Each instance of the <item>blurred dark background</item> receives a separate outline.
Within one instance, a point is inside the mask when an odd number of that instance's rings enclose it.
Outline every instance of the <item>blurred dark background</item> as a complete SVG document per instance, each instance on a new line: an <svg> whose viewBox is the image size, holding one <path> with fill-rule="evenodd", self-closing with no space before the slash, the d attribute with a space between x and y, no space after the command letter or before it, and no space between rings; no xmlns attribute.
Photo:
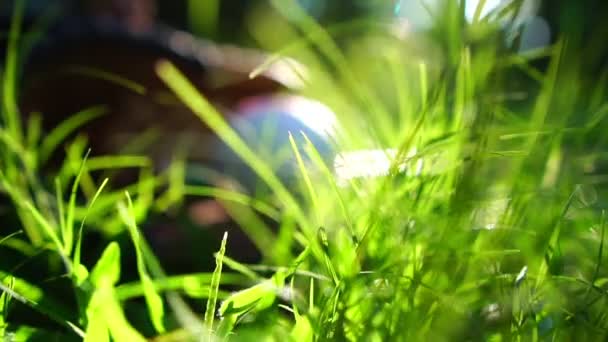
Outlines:
<svg viewBox="0 0 608 342"><path fill-rule="evenodd" d="M135 21L135 25L144 25L142 21L150 20L178 29L190 32L197 36L215 41L254 47L258 45L251 32L250 21L252 14L269 13L274 11L268 0L117 0L27 0L26 22L56 9L60 18L90 16L121 16L125 19ZM550 1L534 0L496 0L486 2L486 7L511 2L518 2L537 9L537 15L545 19L551 29L551 36L554 40L563 35L568 36L570 41L587 42L588 49L594 49L593 57L588 63L605 63L607 57L605 39L608 35L608 27L605 23L608 12L608 2L599 0L554 0ZM295 0L299 5L324 26L351 21L360 18L370 19L391 20L398 16L416 20L425 13L403 13L414 8L421 9L420 0L363 0L341 1L317 0ZM4 28L10 17L12 4L16 2L13 0L0 3L0 12ZM467 6L474 9L478 0L467 0ZM425 1L431 8L442 0Z"/></svg>
<svg viewBox="0 0 608 342"><path fill-rule="evenodd" d="M236 42L247 45L254 44L246 25L248 15L257 9L266 10L271 10L267 1L261 0L210 0L206 1L186 0L110 0L106 1L94 0L28 0L27 2L26 18L32 18L43 14L52 9L59 9L62 17L89 15L93 13L97 15L125 13L131 11L152 12L157 21L177 29L191 32L199 36L221 42ZM359 15L375 10L390 12L391 5L383 1L349 1L301 0L297 2L304 7L308 13L324 24L349 20ZM10 17L12 7L15 0L1 2L0 7L0 12L5 20Z"/></svg>

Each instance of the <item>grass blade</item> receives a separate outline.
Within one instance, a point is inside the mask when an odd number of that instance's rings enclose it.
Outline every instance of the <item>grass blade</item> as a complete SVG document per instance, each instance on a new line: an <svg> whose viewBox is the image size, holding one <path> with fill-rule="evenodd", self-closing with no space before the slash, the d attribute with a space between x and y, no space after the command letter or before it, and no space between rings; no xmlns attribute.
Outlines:
<svg viewBox="0 0 608 342"><path fill-rule="evenodd" d="M39 151L39 158L41 163L45 163L59 145L63 141L73 132L84 124L97 118L103 115L107 112L107 108L100 106L89 108L72 115L50 131L42 141Z"/></svg>
<svg viewBox="0 0 608 342"><path fill-rule="evenodd" d="M15 236L16 236L23 233L24 232L20 230L15 232L14 232L6 236L1 238L0 240L0 244L1 246L4 242L9 240Z"/></svg>
<svg viewBox="0 0 608 342"><path fill-rule="evenodd" d="M137 267L140 279L143 287L144 295L150 316L153 324L158 333L163 333L166 331L163 321L165 316L163 303L161 297L157 291L146 269L146 266L140 243L141 237L135 221L135 215L132 201L128 192L125 192L128 208L125 208L124 205L119 205L119 210L122 218L128 228L135 249L137 261Z"/></svg>
<svg viewBox="0 0 608 342"><path fill-rule="evenodd" d="M34 206L31 202L9 183L3 174L0 171L0 183L2 186L8 193L14 203L25 210L39 227L40 227L47 237L50 238L56 249L56 252L59 253L68 269L70 268L70 261L64 253L63 247L55 228L51 224Z"/></svg>
<svg viewBox="0 0 608 342"><path fill-rule="evenodd" d="M108 284L113 285L119 281L121 269L120 268L120 248L117 242L111 242L105 249L91 272L90 279L93 285L100 288Z"/></svg>
<svg viewBox="0 0 608 342"><path fill-rule="evenodd" d="M6 336L6 331L7 323L8 309L9 305L12 298L11 294L14 288L14 282L11 277L8 285L4 286L9 290L7 291L2 290L2 294L0 294L0 336Z"/></svg>
<svg viewBox="0 0 608 342"><path fill-rule="evenodd" d="M81 222L76 239L76 243L73 258L73 268L75 272L82 272L80 268L81 250L81 246L83 234L84 225L92 207L106 185L108 181L107 177L99 187L97 191L94 195L90 202L82 219ZM84 274L76 274L77 280L77 284L84 280Z"/></svg>
<svg viewBox="0 0 608 342"><path fill-rule="evenodd" d="M118 156L99 156L91 157L87 164L87 171L105 170L121 168L141 168L148 167L152 164L149 158L145 156L139 156L135 155L131 156L125 155Z"/></svg>
<svg viewBox="0 0 608 342"><path fill-rule="evenodd" d="M126 318L115 293L114 286L120 280L121 266L121 256L119 244L115 242L111 242L105 249L91 273L90 278L91 282L95 287L86 309L86 315L88 323L94 325L90 330L87 326L87 331L93 331L94 337L105 338L105 334L101 325L100 321L104 322L112 338L117 341L146 341L130 324Z"/></svg>
<svg viewBox="0 0 608 342"><path fill-rule="evenodd" d="M62 234L64 245L64 251L67 255L71 254L73 245L74 225L74 213L76 205L76 199L78 186L80 182L81 177L84 171L85 166L88 157L90 153L90 148L84 156L81 162L78 173L77 173L72 185L68 206L65 227L63 227Z"/></svg>
<svg viewBox="0 0 608 342"><path fill-rule="evenodd" d="M208 340L211 340L213 335L213 327L216 310L217 300L219 288L222 269L223 262L223 258L226 250L226 244L228 235L226 231L223 236L220 248L216 256L216 266L213 273L210 285L209 294L204 317L204 323L209 331Z"/></svg>
<svg viewBox="0 0 608 342"><path fill-rule="evenodd" d="M93 78L102 80L118 85L135 93L143 96L146 92L146 88L142 85L138 83L131 80L125 78L117 74L106 71L101 69L88 66L80 65L73 65L69 67L62 70L64 72Z"/></svg>
<svg viewBox="0 0 608 342"><path fill-rule="evenodd" d="M318 197L314 188L303 160L298 147L290 131L289 133L289 140L293 151L295 155L300 172L303 178L311 201L313 210L316 220L316 225L321 225L319 214L318 201Z"/></svg>
<svg viewBox="0 0 608 342"><path fill-rule="evenodd" d="M174 65L167 61L162 61L157 64L156 71L159 76L180 99L207 125L270 187L284 206L293 212L296 219L313 250L313 254L318 258L322 259L321 249L316 240L310 222L304 214L301 207L270 167L254 153L238 135L226 122L221 115L196 89L192 84Z"/></svg>
<svg viewBox="0 0 608 342"><path fill-rule="evenodd" d="M184 188L184 195L203 196L210 196L218 200L234 202L239 204L248 206L269 217L277 221L279 220L280 216L279 211L266 202L233 190L228 190L216 187L189 185Z"/></svg>
<svg viewBox="0 0 608 342"><path fill-rule="evenodd" d="M6 292L12 298L30 307L34 310L46 316L51 320L65 327L70 331L81 337L85 336L84 332L76 325L72 323L64 317L69 317L68 310L59 303L50 298L46 298L44 291L38 287L33 285L22 279L10 275L0 270L0 291ZM7 278L11 278L7 285Z"/></svg>
<svg viewBox="0 0 608 342"><path fill-rule="evenodd" d="M25 0L18 0L14 2L14 8L9 32L8 43L6 54L5 69L3 80L3 111L5 123L13 138L18 142L22 141L21 121L17 102L17 92L16 88L17 80L17 68L19 60L18 51L18 47L22 22L25 6Z"/></svg>
<svg viewBox="0 0 608 342"><path fill-rule="evenodd" d="M182 291L187 295L193 298L208 298L209 294L211 281L213 278L213 273L198 273L194 274L185 274L163 278L153 279L154 285L157 291L173 291L177 290ZM122 284L116 288L117 297L122 301L144 295L143 287L140 281L136 281ZM251 283L249 277L243 275L223 272L220 283L227 285L245 286ZM220 297L227 297L226 294L220 291Z"/></svg>

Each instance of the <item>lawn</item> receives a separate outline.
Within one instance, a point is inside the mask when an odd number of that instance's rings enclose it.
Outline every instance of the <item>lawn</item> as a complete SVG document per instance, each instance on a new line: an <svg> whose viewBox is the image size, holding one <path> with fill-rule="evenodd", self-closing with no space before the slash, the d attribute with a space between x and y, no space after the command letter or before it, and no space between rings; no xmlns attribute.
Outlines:
<svg viewBox="0 0 608 342"><path fill-rule="evenodd" d="M147 156L98 156L77 132L80 124L96 116L95 109L86 109L44 132L40 116L20 112L21 50L33 36L21 30L19 5L12 20L2 74L0 145L0 334L6 341L37 340L137 341L230 340L462 341L605 340L608 333L608 258L604 249L606 223L608 142L603 129L608 111L608 71L601 25L588 32L598 14L588 2L557 6L562 23L546 45L526 47L520 27L523 0L490 12L483 9L493 1L479 1L474 9L450 0L430 10L429 25L422 30L406 23L407 1L398 1L388 9L336 24L320 24L294 0L274 0L248 16L252 34L260 46L274 54L250 73L253 78L285 55L307 67L297 94L319 101L336 113L327 150L302 131L292 131L281 148L291 162L288 177L275 166L277 153L243 138L205 95L200 93L176 64L161 59L152 70L201 125L207 125L252 175L253 188L210 186L187 181L192 164L178 154L162 172L155 172ZM217 200L232 218L232 227L221 227L216 239L188 252L190 257L212 261L187 273L173 269L149 240L157 219L183 210L196 195ZM241 261L239 248L231 248L236 225L260 254L254 261ZM118 168L137 169L133 182L125 185L111 179ZM134 86L119 76L96 73L120 86ZM52 153L59 153L63 158L50 168Z"/></svg>

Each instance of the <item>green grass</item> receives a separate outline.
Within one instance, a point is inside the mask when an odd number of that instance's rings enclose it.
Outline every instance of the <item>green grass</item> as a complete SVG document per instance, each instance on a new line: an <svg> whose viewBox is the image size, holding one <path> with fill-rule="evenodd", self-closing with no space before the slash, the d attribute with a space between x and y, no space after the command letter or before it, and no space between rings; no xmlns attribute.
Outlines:
<svg viewBox="0 0 608 342"><path fill-rule="evenodd" d="M86 121L103 114L103 108L84 109L44 136L37 115L22 123L17 103L20 9L16 10L3 76L2 123L0 130L0 183L6 206L16 219L4 222L0 231L0 334L11 340L56 338L93 341L178 340L455 340L604 340L608 334L608 272L604 250L606 223L606 142L602 128L607 113L607 70L596 76L582 63L584 42L565 35L543 50L518 56L504 47L495 23L483 19L465 24L459 6L449 6L437 16L437 27L431 34L400 41L371 19L323 28L291 1L272 1L275 11L267 10L259 23L252 14L252 34L277 57L291 55L310 69L302 94L324 102L336 112L340 127L333 142L339 151L379 150L388 161L379 172L373 162L358 163L362 171L384 175L340 180L333 165L326 165L313 144L299 132L292 132L290 150L299 179L295 187L284 184L263 154L246 144L205 97L169 61L160 62L155 71L184 104L219 136L258 175L260 192L254 194L184 183L184 164L178 157L168 171L154 176L147 156L90 156L83 137L65 140ZM169 276L139 229L157 212L180 204L184 195L212 196L224 204L262 252L263 260L253 266L231 259L230 234L214 249L196 251L216 257L215 271ZM141 169L137 183L117 189L109 181L92 176L91 172L125 167ZM67 157L57 173L49 176L43 164L57 148L65 148ZM102 235L103 252L84 249L83 244ZM136 266L131 275L121 266L128 257ZM131 81L103 73L101 79ZM265 226L270 219L277 229Z"/></svg>

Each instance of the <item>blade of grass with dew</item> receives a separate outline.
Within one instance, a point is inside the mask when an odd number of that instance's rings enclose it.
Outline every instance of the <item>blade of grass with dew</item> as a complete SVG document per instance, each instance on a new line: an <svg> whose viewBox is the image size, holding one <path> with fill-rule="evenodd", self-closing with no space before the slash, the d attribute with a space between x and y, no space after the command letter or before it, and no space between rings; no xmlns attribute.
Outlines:
<svg viewBox="0 0 608 342"><path fill-rule="evenodd" d="M213 273L210 285L209 294L205 312L204 317L204 323L208 330L208 339L211 340L213 336L213 328L214 320L216 312L216 307L219 288L221 275L222 271L223 259L226 249L226 244L228 236L226 231L223 236L220 248L215 258L216 262L216 266Z"/></svg>
<svg viewBox="0 0 608 342"><path fill-rule="evenodd" d="M163 333L166 331L163 320L165 315L163 303L161 297L155 288L154 284L147 272L145 262L140 244L141 236L136 224L135 220L133 204L130 196L128 192L125 192L127 203L127 207L125 207L123 203L119 204L119 211L122 218L128 229L135 248L137 263L137 268L144 292L144 296L147 304L149 314L151 318L153 325L158 333Z"/></svg>
<svg viewBox="0 0 608 342"><path fill-rule="evenodd" d="M85 124L107 113L107 108L103 106L97 106L85 109L72 115L54 128L47 134L45 136L41 143L38 153L41 163L46 162L51 155L60 144L62 142L72 133Z"/></svg>

